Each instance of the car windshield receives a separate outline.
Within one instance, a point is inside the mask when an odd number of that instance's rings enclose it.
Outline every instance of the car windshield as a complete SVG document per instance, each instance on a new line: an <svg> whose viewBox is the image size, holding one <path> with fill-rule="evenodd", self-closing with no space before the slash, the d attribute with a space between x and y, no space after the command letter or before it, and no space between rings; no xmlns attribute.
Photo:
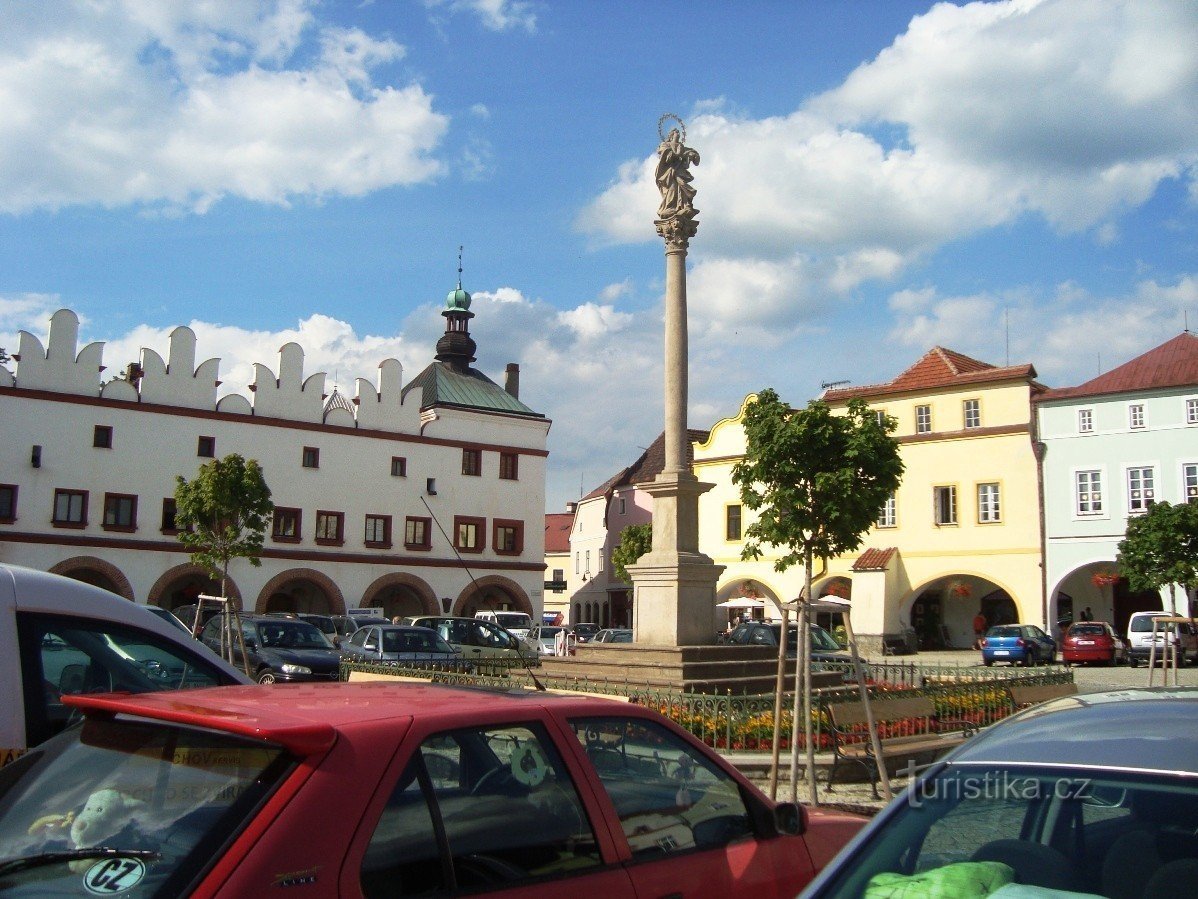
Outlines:
<svg viewBox="0 0 1198 899"><path fill-rule="evenodd" d="M238 832L257 806L285 776L292 764L281 748L208 731L116 719L90 719L28 753L5 769L0 785L0 887L6 896L81 896L129 892L129 896L183 896L188 883L214 858L220 846ZM108 857L79 857L79 847L108 847L120 851Z"/></svg>
<svg viewBox="0 0 1198 899"><path fill-rule="evenodd" d="M530 628L532 624L529 616L523 613L505 613L501 612L496 614L496 623L505 628L510 629L526 629Z"/></svg>
<svg viewBox="0 0 1198 899"><path fill-rule="evenodd" d="M1022 633L1020 627L1016 626L997 626L991 628L986 635L988 637L1001 638L1022 637Z"/></svg>
<svg viewBox="0 0 1198 899"><path fill-rule="evenodd" d="M257 626L262 646L273 648L298 649L329 649L333 646L320 630L313 625L300 621L281 619L277 621L259 622Z"/></svg>
<svg viewBox="0 0 1198 899"><path fill-rule="evenodd" d="M811 635L811 647L814 651L825 652L833 651L837 652L841 651L841 647L827 631L817 625L811 625L810 631ZM788 628L787 648L791 651L797 651L798 641L798 624L791 624ZM770 625L774 638L775 646L781 629L780 623Z"/></svg>
<svg viewBox="0 0 1198 899"><path fill-rule="evenodd" d="M1153 631L1153 623L1156 619L1152 616L1140 616L1132 619L1130 626L1130 631L1137 633L1147 633ZM1157 625L1157 632L1174 632L1175 626L1171 621Z"/></svg>
<svg viewBox="0 0 1198 899"><path fill-rule="evenodd" d="M395 630L383 630L383 652L431 653L455 653L454 649L437 634L430 630L413 629Z"/></svg>
<svg viewBox="0 0 1198 899"><path fill-rule="evenodd" d="M542 626L538 632L541 640L552 640L557 634L565 629L564 627L554 626Z"/></svg>
<svg viewBox="0 0 1198 899"><path fill-rule="evenodd" d="M1198 857L1198 785L1179 776L1145 775L1122 771L961 765L946 768L896 805L887 820L852 856L842 859L825 889L814 891L819 897L989 895L1011 882L1043 889L1034 895L1076 895L1099 896L1191 894L1192 882L1170 880L1158 890L1143 889L1168 859Z"/></svg>
<svg viewBox="0 0 1198 899"><path fill-rule="evenodd" d="M1106 632L1104 626L1099 624L1077 624L1070 627L1068 636L1085 636L1104 635Z"/></svg>

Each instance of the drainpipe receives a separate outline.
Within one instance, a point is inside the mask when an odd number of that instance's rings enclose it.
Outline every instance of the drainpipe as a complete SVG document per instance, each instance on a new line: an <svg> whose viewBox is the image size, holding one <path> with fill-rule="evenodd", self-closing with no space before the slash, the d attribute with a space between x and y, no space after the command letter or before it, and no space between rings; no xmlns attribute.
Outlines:
<svg viewBox="0 0 1198 899"><path fill-rule="evenodd" d="M1029 396L1029 429L1032 449L1036 462L1040 550L1040 571L1042 607L1042 626L1051 636L1056 634L1055 621L1051 626L1048 620L1049 602L1047 587L1047 538L1046 534L1044 460L1047 450L1046 444L1039 439L1038 426L1038 406Z"/></svg>

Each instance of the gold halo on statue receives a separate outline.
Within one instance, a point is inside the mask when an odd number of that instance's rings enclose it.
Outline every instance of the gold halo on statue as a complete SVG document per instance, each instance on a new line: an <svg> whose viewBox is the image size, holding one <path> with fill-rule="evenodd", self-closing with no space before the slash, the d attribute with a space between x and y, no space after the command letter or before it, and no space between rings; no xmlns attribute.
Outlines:
<svg viewBox="0 0 1198 899"><path fill-rule="evenodd" d="M677 122L681 142L685 145L686 137L686 129L683 120L675 114L671 113L667 113L662 115L659 119L657 128L659 137L663 142L667 139L662 127L668 119Z"/></svg>

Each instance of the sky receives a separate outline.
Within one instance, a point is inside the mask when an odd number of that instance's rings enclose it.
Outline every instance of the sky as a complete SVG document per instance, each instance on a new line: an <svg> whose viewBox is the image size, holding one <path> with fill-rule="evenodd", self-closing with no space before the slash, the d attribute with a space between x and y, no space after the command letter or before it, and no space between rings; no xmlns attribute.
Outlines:
<svg viewBox="0 0 1198 899"><path fill-rule="evenodd" d="M938 344L997 365L1031 362L1046 386L1078 385L1198 323L1198 2L1190 0L1011 0L968 3L806 0L378 0L374 2L211 0L0 0L0 346L14 352L21 329L45 340L51 313L69 307L81 317L80 343L105 341L104 363L116 373L148 347L166 357L170 330L185 324L198 334L197 359L221 358L222 392L246 393L255 361L277 370L279 347L293 339L305 349L305 375L323 371L346 392L393 356L411 379L432 360L462 251L462 285L473 294L479 369L501 384L506 363L521 364L521 400L550 419L547 511L558 511L632 462L662 430L664 245L652 225L659 198L652 177L661 116L678 115L701 162L693 169L699 227L687 255L690 427L706 428L737 413L745 396L769 386L799 407L832 382L884 383Z"/></svg>

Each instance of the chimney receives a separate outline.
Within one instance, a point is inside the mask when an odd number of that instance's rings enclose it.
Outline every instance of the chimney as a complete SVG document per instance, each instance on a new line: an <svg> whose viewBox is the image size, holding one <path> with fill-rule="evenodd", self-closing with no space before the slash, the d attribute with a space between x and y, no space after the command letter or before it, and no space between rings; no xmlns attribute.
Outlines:
<svg viewBox="0 0 1198 899"><path fill-rule="evenodd" d="M508 363L505 370L504 390L514 398L519 399L519 365L516 363Z"/></svg>
<svg viewBox="0 0 1198 899"><path fill-rule="evenodd" d="M577 502L566 502L566 512L572 514L576 513L577 507Z"/></svg>

